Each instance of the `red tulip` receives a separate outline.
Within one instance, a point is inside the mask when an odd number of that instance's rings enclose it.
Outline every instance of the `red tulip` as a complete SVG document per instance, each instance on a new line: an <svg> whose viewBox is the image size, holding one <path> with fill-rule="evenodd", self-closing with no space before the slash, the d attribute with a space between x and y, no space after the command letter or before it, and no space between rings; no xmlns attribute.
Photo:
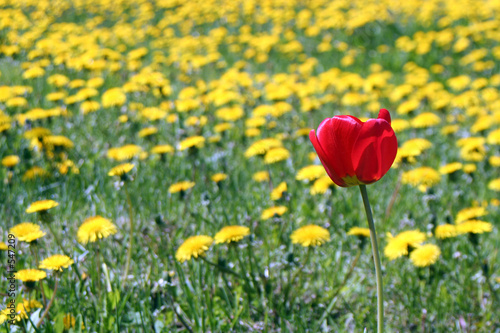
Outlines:
<svg viewBox="0 0 500 333"><path fill-rule="evenodd" d="M364 122L353 116L336 116L326 119L319 125L317 132L311 130L309 137L323 165L333 182L339 186L346 187L364 184L370 184L382 178L392 165L396 156L398 145L395 133L391 126L391 120L389 112L385 109L381 109L377 119L370 119Z"/></svg>

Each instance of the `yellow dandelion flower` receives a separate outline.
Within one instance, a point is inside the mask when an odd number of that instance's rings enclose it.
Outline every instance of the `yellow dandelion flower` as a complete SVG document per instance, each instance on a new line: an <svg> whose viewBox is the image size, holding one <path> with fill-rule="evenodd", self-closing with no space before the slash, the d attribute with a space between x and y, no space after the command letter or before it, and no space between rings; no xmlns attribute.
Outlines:
<svg viewBox="0 0 500 333"><path fill-rule="evenodd" d="M108 158L113 159L119 161L127 160L137 156L139 156L142 151L142 149L140 146L132 144L128 144L121 147L111 148L108 150L107 155Z"/></svg>
<svg viewBox="0 0 500 333"><path fill-rule="evenodd" d="M462 209L458 212L456 216L455 223L457 224L473 219L484 216L488 214L488 212L485 207L470 207Z"/></svg>
<svg viewBox="0 0 500 333"><path fill-rule="evenodd" d="M270 149L282 147L282 143L280 140L273 138L265 138L267 139L262 139L253 143L245 152L245 157L249 158L253 156L260 155L262 155L269 151Z"/></svg>
<svg viewBox="0 0 500 333"><path fill-rule="evenodd" d="M469 163L470 164L465 164L463 167L463 171L468 174L474 173L477 169L477 166L475 164Z"/></svg>
<svg viewBox="0 0 500 333"><path fill-rule="evenodd" d="M250 128L245 130L245 136L248 137L255 137L260 135L261 133L261 131L259 129L255 128Z"/></svg>
<svg viewBox="0 0 500 333"><path fill-rule="evenodd" d="M352 227L348 232L347 235L360 236L366 237L370 237L370 230L367 228L356 227Z"/></svg>
<svg viewBox="0 0 500 333"><path fill-rule="evenodd" d="M4 242L0 242L0 251L4 251L8 250L8 247L6 243Z"/></svg>
<svg viewBox="0 0 500 333"><path fill-rule="evenodd" d="M41 270L35 269L25 269L18 271L15 275L16 279L20 280L24 282L35 282L43 279L47 276L46 272Z"/></svg>
<svg viewBox="0 0 500 333"><path fill-rule="evenodd" d="M99 102L95 101L85 101L81 103L80 109L81 113L85 115L89 113L95 112L99 110L101 106Z"/></svg>
<svg viewBox="0 0 500 333"><path fill-rule="evenodd" d="M31 242L39 238L43 237L46 233L41 230L40 226L29 222L24 222L14 226L10 229L10 233L16 236L19 241Z"/></svg>
<svg viewBox="0 0 500 333"><path fill-rule="evenodd" d="M23 72L22 77L25 79L30 79L39 77L44 75L45 74L45 70L42 68L38 66L34 66Z"/></svg>
<svg viewBox="0 0 500 333"><path fill-rule="evenodd" d="M414 128L425 128L434 126L439 124L441 121L440 117L433 113L429 112L425 112L418 115L411 120L411 126Z"/></svg>
<svg viewBox="0 0 500 333"><path fill-rule="evenodd" d="M35 300L29 300L23 299L23 301L17 304L15 312L17 314L15 318L16 321L20 321L23 319L28 319L28 313L32 311L33 309L37 308L41 308L43 307L41 303Z"/></svg>
<svg viewBox="0 0 500 333"><path fill-rule="evenodd" d="M245 126L248 128L255 128L260 127L266 124L266 119L263 117L251 117L253 118L248 118L245 122Z"/></svg>
<svg viewBox="0 0 500 333"><path fill-rule="evenodd" d="M402 178L402 183L411 185L416 186L423 192L427 190L427 188L431 187L439 183L441 179L440 175L437 171L432 168L428 167L421 167L403 173Z"/></svg>
<svg viewBox="0 0 500 333"><path fill-rule="evenodd" d="M102 96L102 103L103 107L107 108L115 106L121 106L125 103L127 99L126 95L122 89L120 88L111 88L103 93Z"/></svg>
<svg viewBox="0 0 500 333"><path fill-rule="evenodd" d="M447 125L442 128L440 132L444 135L450 135L456 133L460 128L460 126L458 125Z"/></svg>
<svg viewBox="0 0 500 333"><path fill-rule="evenodd" d="M40 263L39 268L44 269L60 271L62 271L62 268L67 268L72 264L75 262L69 257L65 255L63 255L57 254L52 256L45 259Z"/></svg>
<svg viewBox="0 0 500 333"><path fill-rule="evenodd" d="M177 260L181 263L191 259L192 257L197 258L204 255L205 253L210 247L214 241L212 237L204 235L199 235L197 236L193 236L186 239L183 243L178 249L175 256Z"/></svg>
<svg viewBox="0 0 500 333"><path fill-rule="evenodd" d="M157 133L158 131L159 130L155 127L148 127L143 129L138 132L138 137L143 138L143 137L147 137Z"/></svg>
<svg viewBox="0 0 500 333"><path fill-rule="evenodd" d="M222 173L217 173L211 176L211 180L217 183L226 179L227 179L228 176L226 174Z"/></svg>
<svg viewBox="0 0 500 333"><path fill-rule="evenodd" d="M456 226L451 224L446 224L442 225L438 225L435 230L434 235L435 233L436 238L442 239L449 238L457 236L458 232Z"/></svg>
<svg viewBox="0 0 500 333"><path fill-rule="evenodd" d="M206 140L203 136L194 136L186 138L179 143L179 148L177 148L181 151L194 147L199 148L203 147L204 144Z"/></svg>
<svg viewBox="0 0 500 333"><path fill-rule="evenodd" d="M283 193L287 192L287 186L286 182L281 182L277 187L273 189L270 196L271 200L280 200L283 195Z"/></svg>
<svg viewBox="0 0 500 333"><path fill-rule="evenodd" d="M441 254L439 247L433 244L426 244L418 247L410 253L410 259L413 264L418 267L426 267L431 265L435 263Z"/></svg>
<svg viewBox="0 0 500 333"><path fill-rule="evenodd" d="M478 220L469 220L458 224L456 227L458 234L464 234L468 233L479 234L486 232L491 232L493 228L492 224L491 223Z"/></svg>
<svg viewBox="0 0 500 333"><path fill-rule="evenodd" d="M48 147L57 147L68 148L72 148L74 147L74 143L68 138L64 136L60 135L55 136L53 135L50 135L43 137L43 144Z"/></svg>
<svg viewBox="0 0 500 333"><path fill-rule="evenodd" d="M443 166L439 168L439 173L443 175L447 174L451 174L462 169L463 166L462 163L458 162L453 162L455 163L450 163Z"/></svg>
<svg viewBox="0 0 500 333"><path fill-rule="evenodd" d="M43 137L51 135L51 131L49 129L41 127L35 127L30 130L26 131L23 135L25 139L31 140L29 139L43 138Z"/></svg>
<svg viewBox="0 0 500 333"><path fill-rule="evenodd" d="M5 157L1 160L1 164L5 167L10 168L12 168L18 164L19 164L20 160L20 158L16 155L10 155Z"/></svg>
<svg viewBox="0 0 500 333"><path fill-rule="evenodd" d="M391 126L396 133L399 133L409 128L410 126L410 122L406 120L400 119L395 119L391 121Z"/></svg>
<svg viewBox="0 0 500 333"><path fill-rule="evenodd" d="M307 225L300 228L296 230L292 233L290 237L292 241L292 243L297 244L297 243L305 247L312 246L318 246L330 240L330 234L328 230L320 226L311 224L312 225Z"/></svg>
<svg viewBox="0 0 500 333"><path fill-rule="evenodd" d="M409 252L409 248L416 248L420 244L425 241L426 237L425 233L421 232L417 230L412 230L408 231L405 231L390 239L384 250L385 256L392 260L408 254Z"/></svg>
<svg viewBox="0 0 500 333"><path fill-rule="evenodd" d="M85 244L89 242L95 242L99 239L106 238L116 233L117 229L115 225L107 219L100 216L95 216L86 219L79 228L77 234L77 238L80 243Z"/></svg>
<svg viewBox="0 0 500 333"><path fill-rule="evenodd" d="M189 189L195 186L195 182L189 181L183 181L171 185L168 190L169 193L175 193L188 190Z"/></svg>
<svg viewBox="0 0 500 333"><path fill-rule="evenodd" d="M33 167L26 171L23 175L22 180L25 181L33 179L39 177L45 177L49 175L49 173L45 170L42 168L37 166L33 166Z"/></svg>
<svg viewBox="0 0 500 333"><path fill-rule="evenodd" d="M317 179L313 184L310 189L311 196L312 195L323 194L327 191L330 186L336 186L329 176L325 175Z"/></svg>
<svg viewBox="0 0 500 333"><path fill-rule="evenodd" d="M491 145L500 145L500 128L490 132L487 137L487 143Z"/></svg>
<svg viewBox="0 0 500 333"><path fill-rule="evenodd" d="M311 181L326 175L326 171L322 165L311 165L304 167L297 172L296 179L299 180L307 180Z"/></svg>
<svg viewBox="0 0 500 333"><path fill-rule="evenodd" d="M491 166L496 167L500 167L500 156L491 156L488 161Z"/></svg>
<svg viewBox="0 0 500 333"><path fill-rule="evenodd" d="M500 191L500 178L496 178L498 179L491 180L488 184L488 189L495 191Z"/></svg>
<svg viewBox="0 0 500 333"><path fill-rule="evenodd" d="M108 172L108 176L120 176L120 177L126 174L131 171L134 167L134 164L129 163L125 163L114 167Z"/></svg>
<svg viewBox="0 0 500 333"><path fill-rule="evenodd" d="M216 244L225 243L238 242L246 236L250 234L250 230L248 227L235 225L233 226L227 226L222 228L214 237Z"/></svg>
<svg viewBox="0 0 500 333"><path fill-rule="evenodd" d="M270 178L269 173L268 171L260 171L255 173L254 173L252 177L256 182L262 182L269 181Z"/></svg>
<svg viewBox="0 0 500 333"><path fill-rule="evenodd" d="M276 216L281 216L288 210L287 207L283 206L275 206L264 210L261 215L261 219L264 220L266 220Z"/></svg>
<svg viewBox="0 0 500 333"><path fill-rule="evenodd" d="M272 164L278 162L283 161L289 158L290 157L290 153L287 149L282 147L277 147L279 148L273 148L267 151L267 152L264 157L264 163L267 164Z"/></svg>
<svg viewBox="0 0 500 333"><path fill-rule="evenodd" d="M221 133L228 130L234 126L233 124L229 123L222 123L214 126L214 129L215 133Z"/></svg>
<svg viewBox="0 0 500 333"><path fill-rule="evenodd" d="M242 107L240 106L234 106L232 107L225 107L218 109L215 113L216 117L225 121L233 122L237 120L242 118L244 115L244 111Z"/></svg>
<svg viewBox="0 0 500 333"><path fill-rule="evenodd" d="M152 148L151 151L152 154L160 154L174 153L174 147L170 146L172 145L165 144L163 145L158 145Z"/></svg>
<svg viewBox="0 0 500 333"><path fill-rule="evenodd" d="M58 206L60 204L52 200L40 200L42 201L37 201L30 204L28 208L26 209L26 213L30 213L46 211L50 209Z"/></svg>

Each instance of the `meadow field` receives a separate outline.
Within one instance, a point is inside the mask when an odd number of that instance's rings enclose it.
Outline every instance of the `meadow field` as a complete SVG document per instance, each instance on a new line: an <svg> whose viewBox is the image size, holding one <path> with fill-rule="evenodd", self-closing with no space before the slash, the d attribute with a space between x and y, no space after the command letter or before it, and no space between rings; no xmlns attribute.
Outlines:
<svg viewBox="0 0 500 333"><path fill-rule="evenodd" d="M364 120L377 117L380 109L388 109L399 146L394 163L383 178L367 187L377 231L382 263L385 332L500 332L500 2L493 0L61 0L0 0L0 283L0 332L375 332L377 328L377 288L368 226L358 186L339 187L329 178L308 136L326 118L348 114Z"/></svg>

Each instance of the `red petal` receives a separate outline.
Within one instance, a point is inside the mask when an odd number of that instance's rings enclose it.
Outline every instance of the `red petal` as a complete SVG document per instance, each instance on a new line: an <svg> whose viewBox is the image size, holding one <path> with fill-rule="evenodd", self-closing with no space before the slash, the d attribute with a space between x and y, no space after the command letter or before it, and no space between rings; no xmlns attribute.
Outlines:
<svg viewBox="0 0 500 333"><path fill-rule="evenodd" d="M382 119L386 120L390 125L391 123L391 117L389 111L386 109L380 109L378 116L378 119Z"/></svg>
<svg viewBox="0 0 500 333"><path fill-rule="evenodd" d="M325 154L324 160L330 169L335 173L338 178L342 178L355 175L351 157L352 149L362 127L363 123L355 117L351 116L336 116L329 119L325 119L319 126L317 132L317 138Z"/></svg>
<svg viewBox="0 0 500 333"><path fill-rule="evenodd" d="M383 115L383 119L371 119L365 122L355 143L352 155L352 162L357 176L360 181L367 184L375 182L385 175L392 165L396 156L398 146L396 136L390 124L384 119L386 115Z"/></svg>
<svg viewBox="0 0 500 333"><path fill-rule="evenodd" d="M329 166L326 162L326 155L321 145L318 140L318 139L314 130L311 130L309 134L310 141L311 141L318 155L318 156L326 171L329 176L335 184L342 187L346 187L346 185L344 181L336 175L334 171L329 169L331 168Z"/></svg>

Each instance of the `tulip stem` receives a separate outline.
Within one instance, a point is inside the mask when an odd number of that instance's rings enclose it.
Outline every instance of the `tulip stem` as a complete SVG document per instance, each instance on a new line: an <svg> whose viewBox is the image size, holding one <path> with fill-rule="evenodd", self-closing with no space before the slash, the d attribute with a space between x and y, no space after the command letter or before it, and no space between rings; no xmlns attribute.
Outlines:
<svg viewBox="0 0 500 333"><path fill-rule="evenodd" d="M377 329L378 333L383 333L383 288L381 266L379 252L378 248L377 237L373 220L372 212L367 193L366 185L359 185L364 205L368 223L370 232L370 236L371 240L373 257L375 266L376 277L377 291Z"/></svg>

